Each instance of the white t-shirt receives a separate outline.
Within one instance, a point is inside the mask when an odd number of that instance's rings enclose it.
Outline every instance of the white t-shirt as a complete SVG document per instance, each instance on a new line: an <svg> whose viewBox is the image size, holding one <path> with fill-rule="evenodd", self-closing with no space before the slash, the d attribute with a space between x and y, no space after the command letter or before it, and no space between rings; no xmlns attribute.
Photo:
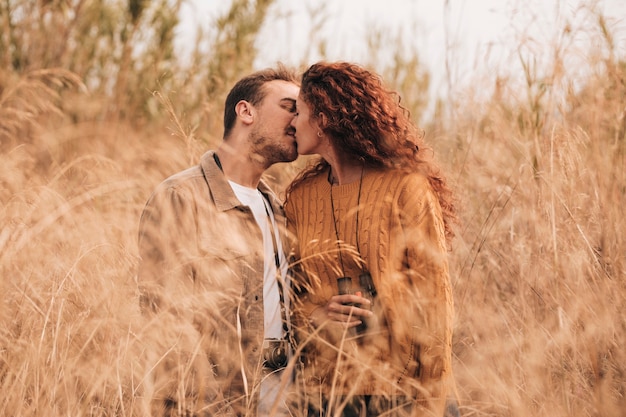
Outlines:
<svg viewBox="0 0 626 417"><path fill-rule="evenodd" d="M258 225L262 231L264 247L264 283L263 287L264 307L264 318L265 338L284 338L280 306L279 289L278 289L275 259L275 251L278 250L280 265L280 277L284 289L288 289L287 274L287 263L283 252L282 245L271 207L269 203L258 189L245 187L229 180L230 185L240 202L250 208ZM287 312L289 307L287 293L285 293L285 307ZM274 233L277 245L275 249L272 238L271 232ZM268 214L272 224L271 228L268 220Z"/></svg>

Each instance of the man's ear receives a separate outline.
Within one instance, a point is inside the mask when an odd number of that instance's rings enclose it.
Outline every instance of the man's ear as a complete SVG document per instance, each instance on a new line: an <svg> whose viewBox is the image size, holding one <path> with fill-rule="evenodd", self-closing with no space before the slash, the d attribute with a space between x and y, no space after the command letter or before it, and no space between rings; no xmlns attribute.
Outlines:
<svg viewBox="0 0 626 417"><path fill-rule="evenodd" d="M254 120L255 114L253 106L249 102L244 100L240 100L235 107L235 111L239 119L245 124L251 124Z"/></svg>

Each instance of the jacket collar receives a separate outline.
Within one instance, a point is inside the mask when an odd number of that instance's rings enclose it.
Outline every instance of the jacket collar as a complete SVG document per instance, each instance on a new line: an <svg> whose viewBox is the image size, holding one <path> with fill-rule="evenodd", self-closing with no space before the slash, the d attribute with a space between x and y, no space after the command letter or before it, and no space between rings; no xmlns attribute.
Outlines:
<svg viewBox="0 0 626 417"><path fill-rule="evenodd" d="M214 156L216 151L210 150L205 153L201 158L200 165L214 200L216 208L220 211L226 211L235 208L244 207L235 195L227 179L221 169L217 164ZM259 183L258 189L267 196L274 211L282 208L280 203L271 189L262 179Z"/></svg>

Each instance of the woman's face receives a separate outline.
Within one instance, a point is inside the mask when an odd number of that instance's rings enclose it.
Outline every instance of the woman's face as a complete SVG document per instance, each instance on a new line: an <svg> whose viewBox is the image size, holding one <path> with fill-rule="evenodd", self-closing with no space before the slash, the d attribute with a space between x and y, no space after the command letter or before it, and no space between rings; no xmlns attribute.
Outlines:
<svg viewBox="0 0 626 417"><path fill-rule="evenodd" d="M295 135L297 146L297 150L299 155L323 154L323 149L328 145L328 141L321 131L318 122L311 116L311 109L308 104L304 101L301 95L299 95L296 102L296 114L292 120L291 125L297 130Z"/></svg>

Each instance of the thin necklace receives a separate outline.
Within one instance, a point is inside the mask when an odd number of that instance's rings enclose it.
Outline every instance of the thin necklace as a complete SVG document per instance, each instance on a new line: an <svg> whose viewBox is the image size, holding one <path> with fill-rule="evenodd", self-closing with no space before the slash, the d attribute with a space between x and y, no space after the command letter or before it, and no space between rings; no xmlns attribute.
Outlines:
<svg viewBox="0 0 626 417"><path fill-rule="evenodd" d="M333 197L331 175L331 170L329 167L328 179L331 186L330 194L330 198L332 214L334 229L336 237L336 241L338 249L339 258L342 274L342 276L345 276L345 272L338 230ZM360 258L361 256L359 242L359 219L360 203L362 184L363 180L364 166L362 166L360 177L357 199L357 206L355 226L356 228L355 234L356 244L356 248Z"/></svg>

